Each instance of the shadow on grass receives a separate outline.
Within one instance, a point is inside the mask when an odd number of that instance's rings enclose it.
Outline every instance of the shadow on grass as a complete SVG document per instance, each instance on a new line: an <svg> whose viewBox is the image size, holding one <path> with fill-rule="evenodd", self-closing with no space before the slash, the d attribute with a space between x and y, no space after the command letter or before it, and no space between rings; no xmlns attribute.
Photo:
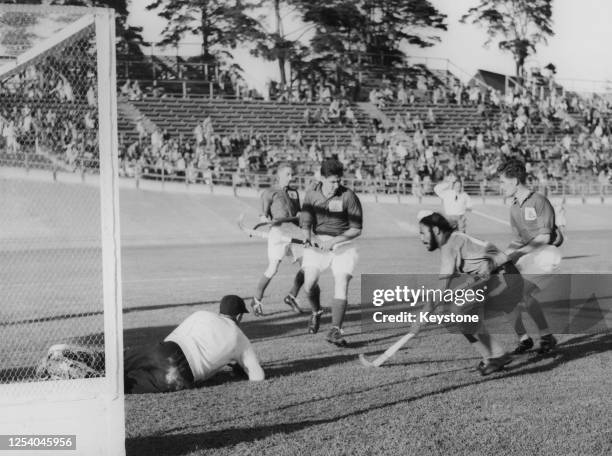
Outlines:
<svg viewBox="0 0 612 456"><path fill-rule="evenodd" d="M332 423L344 419L362 415L397 405L409 403L429 397L440 395L471 386L500 379L549 371L564 363L595 354L612 350L612 334L601 334L575 337L559 345L552 362L542 365L527 367L545 357L536 357L512 367L506 371L486 378L479 377L460 383L448 386L403 399L384 402L373 406L369 405L347 413L323 418L297 422L244 428L233 427L225 429L198 433L184 433L189 427L169 430L172 434L165 433L161 435L127 438L126 443L127 454L131 456L158 454L177 456L204 449L212 449L230 447L238 444L256 441L279 433L290 434L310 427ZM377 388L415 381L434 375L442 375L466 369L465 368L439 372L388 384L381 384L355 391L348 391L340 395L351 395L364 393ZM294 403L270 410L266 410L267 413L328 400L339 397L339 394L332 397L323 397Z"/></svg>
<svg viewBox="0 0 612 456"><path fill-rule="evenodd" d="M612 333L599 334L583 335L574 337L558 345L554 352L550 354L540 355L533 356L516 364L512 363L505 370L510 373L504 377L544 372L549 371L563 364L592 355L605 352L612 350ZM545 359L551 359L550 363L533 365Z"/></svg>

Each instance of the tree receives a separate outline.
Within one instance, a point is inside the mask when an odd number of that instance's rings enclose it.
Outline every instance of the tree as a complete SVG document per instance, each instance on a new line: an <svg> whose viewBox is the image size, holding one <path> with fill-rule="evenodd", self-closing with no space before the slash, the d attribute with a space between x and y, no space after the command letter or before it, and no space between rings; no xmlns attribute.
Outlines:
<svg viewBox="0 0 612 456"><path fill-rule="evenodd" d="M155 10L161 8L158 15L166 20L167 24L162 32L162 39L158 44L163 45L177 45L188 36L198 36L202 41L201 60L207 62L215 62L222 53L231 57L231 53L227 49L235 49L238 44L260 37L261 32L258 21L246 13L261 4L255 0L250 1L234 0L154 0L146 9Z"/></svg>
<svg viewBox="0 0 612 456"><path fill-rule="evenodd" d="M427 0L304 0L297 2L303 11L303 21L314 25L314 35L310 42L313 53L320 64L327 64L333 70L337 85L342 74L352 74L355 78L364 63L372 63L389 67L404 60L405 55L402 49L404 45L430 46L439 41L439 37L426 33L437 30L446 30L445 15L441 13Z"/></svg>
<svg viewBox="0 0 612 456"><path fill-rule="evenodd" d="M480 25L486 28L489 38L484 45L489 45L495 38L502 38L498 45L501 50L512 53L515 63L516 76L521 79L524 75L524 65L527 58L536 52L536 46L541 43L547 43L547 37L555 35L552 26L552 0L480 0L480 4L472 8L460 19L463 24L469 20L474 24Z"/></svg>
<svg viewBox="0 0 612 456"><path fill-rule="evenodd" d="M278 62L281 83L284 87L287 82L287 78L285 66L287 62L292 60L298 51L298 44L297 40L290 40L285 36L282 15L283 6L289 6L292 2L279 0L269 0L268 2L264 2L263 5L270 3L274 13L275 28L273 32L265 33L265 26L261 25L261 33L255 41L255 47L251 50L251 54L257 57L261 57L267 60ZM265 19L265 15L259 18L261 22Z"/></svg>
<svg viewBox="0 0 612 456"><path fill-rule="evenodd" d="M428 0L386 0L382 2L375 0L363 1L363 7L368 15L366 53L386 56L381 63L386 66L402 61L404 57L399 45L401 43L418 46L422 48L432 46L441 40L437 35L425 36L424 30L436 30L447 31L447 26L445 22L446 16L439 12ZM424 31L418 34L418 30Z"/></svg>

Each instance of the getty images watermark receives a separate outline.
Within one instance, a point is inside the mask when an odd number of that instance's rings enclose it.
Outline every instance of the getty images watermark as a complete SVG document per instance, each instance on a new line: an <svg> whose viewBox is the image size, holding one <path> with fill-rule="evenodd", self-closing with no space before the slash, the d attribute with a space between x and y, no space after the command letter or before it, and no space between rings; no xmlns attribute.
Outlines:
<svg viewBox="0 0 612 456"><path fill-rule="evenodd" d="M372 305L380 309L373 312L372 318L375 323L433 323L437 324L452 323L478 323L481 317L477 314L467 314L459 311L465 306L466 309L471 308L475 305L484 303L486 298L486 287L446 289L438 288L428 288L424 286L413 288L407 285L397 285L393 288L377 288L372 291L371 300ZM428 303L434 305L446 305L455 306L458 310L443 314L435 314L430 311L417 311L413 309L417 304L424 305ZM408 311L397 310L397 306L404 307L408 306L412 310ZM386 304L392 304L391 309L380 307ZM475 281L468 281L473 284Z"/></svg>
<svg viewBox="0 0 612 456"><path fill-rule="evenodd" d="M612 274L584 274L535 276L494 274L488 277L479 277L471 275L457 275L448 281L435 274L402 275L392 274L363 274L361 282L361 321L363 330L368 331L393 327L407 327L415 323L442 327L452 332L471 332L483 324L491 334L514 334L511 318L512 314L523 305L527 294L539 301L552 331L561 334L583 334L609 331L612 326Z"/></svg>

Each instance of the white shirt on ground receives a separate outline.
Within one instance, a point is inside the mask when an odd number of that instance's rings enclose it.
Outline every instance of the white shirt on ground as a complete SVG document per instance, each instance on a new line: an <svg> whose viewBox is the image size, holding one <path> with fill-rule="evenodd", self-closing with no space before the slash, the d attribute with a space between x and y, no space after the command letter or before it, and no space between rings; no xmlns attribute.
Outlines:
<svg viewBox="0 0 612 456"><path fill-rule="evenodd" d="M199 311L192 314L177 327L165 340L176 343L182 350L191 369L196 382L205 380L211 377L229 363L236 362L243 368L251 381L264 380L264 373L258 361L250 341L233 320L225 316L207 311Z"/></svg>

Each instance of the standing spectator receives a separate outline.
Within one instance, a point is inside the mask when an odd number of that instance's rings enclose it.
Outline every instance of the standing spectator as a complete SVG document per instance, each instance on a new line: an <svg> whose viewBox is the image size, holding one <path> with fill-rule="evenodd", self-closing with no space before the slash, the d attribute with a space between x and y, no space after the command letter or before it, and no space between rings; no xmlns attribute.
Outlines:
<svg viewBox="0 0 612 456"><path fill-rule="evenodd" d="M397 100L400 105L404 105L407 104L408 100L408 94L405 89L403 85L404 84L401 84L398 91L397 96Z"/></svg>
<svg viewBox="0 0 612 456"><path fill-rule="evenodd" d="M444 181L438 184L434 188L434 192L442 201L444 213L445 217L454 228L461 232L465 233L467 219L465 213L472 210L472 203L471 199L467 193L463 191L461 183L454 173L448 173Z"/></svg>

